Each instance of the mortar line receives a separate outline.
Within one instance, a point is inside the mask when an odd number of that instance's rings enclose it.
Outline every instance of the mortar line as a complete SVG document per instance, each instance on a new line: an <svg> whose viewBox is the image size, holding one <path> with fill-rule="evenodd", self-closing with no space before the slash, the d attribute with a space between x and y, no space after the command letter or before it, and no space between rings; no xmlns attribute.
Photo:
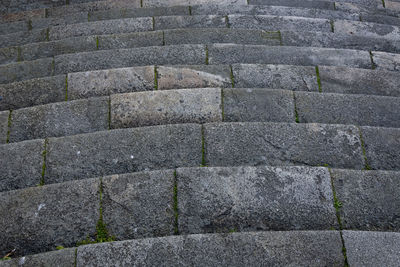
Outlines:
<svg viewBox="0 0 400 267"><path fill-rule="evenodd" d="M179 219L178 200L178 188L177 173L177 169L175 169L174 172L174 181L173 196L173 200L174 218L174 235L179 235Z"/></svg>
<svg viewBox="0 0 400 267"><path fill-rule="evenodd" d="M7 125L7 130L6 143L9 143L11 130L12 122L12 114L13 110L9 110L9 113Z"/></svg>

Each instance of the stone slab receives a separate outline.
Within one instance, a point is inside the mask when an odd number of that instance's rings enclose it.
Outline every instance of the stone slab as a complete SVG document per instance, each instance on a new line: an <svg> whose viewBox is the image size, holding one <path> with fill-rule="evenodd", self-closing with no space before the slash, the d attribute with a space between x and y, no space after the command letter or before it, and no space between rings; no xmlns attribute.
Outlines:
<svg viewBox="0 0 400 267"><path fill-rule="evenodd" d="M34 79L8 84L4 84L0 85L0 94L1 98L0 103L0 110L15 109L56 102L65 101L65 76L63 75L56 76Z"/></svg>
<svg viewBox="0 0 400 267"><path fill-rule="evenodd" d="M74 24L83 23L88 21L88 13L86 12L69 12L65 14L64 15L64 16L55 17L39 18L35 18L31 19L30 24L33 30L34 29L40 29L52 27L65 26L72 24Z"/></svg>
<svg viewBox="0 0 400 267"><path fill-rule="evenodd" d="M295 117L293 95L292 91L251 88L241 88L239 89L223 89L224 121L229 121L233 122L238 121L257 121L286 122L295 122Z"/></svg>
<svg viewBox="0 0 400 267"><path fill-rule="evenodd" d="M297 1L285 0L249 0L247 4L254 5L263 5L280 6L284 6L299 7L308 8L325 9L329 9L334 10L334 7L333 2L326 1L310 0Z"/></svg>
<svg viewBox="0 0 400 267"><path fill-rule="evenodd" d="M18 60L18 48L16 47L3 47L5 48L0 48L0 65L10 63L19 61Z"/></svg>
<svg viewBox="0 0 400 267"><path fill-rule="evenodd" d="M223 123L205 124L204 128L205 144L205 157L207 166L266 165L300 165L321 166L326 164L332 167L337 167L359 169L364 168L364 163L358 129L353 126L314 124L276 123L253 123Z"/></svg>
<svg viewBox="0 0 400 267"><path fill-rule="evenodd" d="M12 114L12 124L10 130L10 142L16 142L33 139L52 137L57 137L107 130L109 127L109 97L103 97L101 98L93 98L67 102L62 102L15 110Z"/></svg>
<svg viewBox="0 0 400 267"><path fill-rule="evenodd" d="M26 266L30 266L35 267L33 266L50 267L55 266L74 267L75 257L75 248L66 248L61 250L32 255L25 256L23 257L5 261L0 261L0 267L13 267Z"/></svg>
<svg viewBox="0 0 400 267"><path fill-rule="evenodd" d="M79 99L100 96L105 96L114 94L141 91L154 90L154 66L122 68L95 71L72 73L68 74L68 99Z"/></svg>
<svg viewBox="0 0 400 267"><path fill-rule="evenodd" d="M57 246L71 247L88 236L94 234L97 221L99 217L99 180L91 179L80 181L44 186L6 192L0 193L0 210L2 214L9 214L1 218L0 222L1 228L6 230L0 232L0 237L2 241L0 245L0 251L2 255L15 248L17 256L55 250Z"/></svg>
<svg viewBox="0 0 400 267"><path fill-rule="evenodd" d="M400 71L400 55L398 54L393 53L377 52L373 51L372 53L375 66L379 70Z"/></svg>
<svg viewBox="0 0 400 267"><path fill-rule="evenodd" d="M46 41L46 29L34 29L36 30L28 31L16 32L5 35L2 35L0 39L0 47L5 47L22 45L37 42L41 42Z"/></svg>
<svg viewBox="0 0 400 267"><path fill-rule="evenodd" d="M44 149L44 140L33 140L31 141L27 141L11 144L6 144L0 145L0 158L2 159L2 163L0 166L0 191L6 191L28 187L39 185L42 175L43 160L42 153ZM5 218L7 216L1 216Z"/></svg>
<svg viewBox="0 0 400 267"><path fill-rule="evenodd" d="M180 6L184 5L182 6L200 5L200 4L204 5L216 2L212 0L158 0L143 0L143 7L161 7ZM246 0L220 0L217 4L224 5L245 5L247 4Z"/></svg>
<svg viewBox="0 0 400 267"><path fill-rule="evenodd" d="M340 33L352 34L359 35L383 38L391 40L400 40L400 28L396 26L391 25L387 25L380 23L354 21L340 20L335 20L334 24L335 32Z"/></svg>
<svg viewBox="0 0 400 267"><path fill-rule="evenodd" d="M25 80L36 78L44 77L53 75L53 58L44 58L36 60L13 63L0 66L0 84L10 83Z"/></svg>
<svg viewBox="0 0 400 267"><path fill-rule="evenodd" d="M127 173L139 171L145 171L155 169L161 169L190 166L199 166L201 163L201 125L189 124L183 125L172 125L145 127L133 129L124 129L87 134L68 137L50 139L48 147L45 181L59 182L113 174Z"/></svg>
<svg viewBox="0 0 400 267"><path fill-rule="evenodd" d="M279 65L244 64L234 64L232 67L235 84L235 87L242 88L264 88L283 89L297 91L318 91L318 86L316 72L314 67Z"/></svg>
<svg viewBox="0 0 400 267"><path fill-rule="evenodd" d="M157 30L173 29L188 28L223 28L227 27L226 22L224 16L212 15L199 15L193 16L168 16L154 17L154 29Z"/></svg>
<svg viewBox="0 0 400 267"><path fill-rule="evenodd" d="M333 196L328 169L322 169L302 167L246 167L224 168L217 167L215 168L183 168L177 170L178 192L179 230L180 234L221 232L240 231L238 232L277 230L326 230L332 227L338 227L335 210L333 206Z"/></svg>
<svg viewBox="0 0 400 267"><path fill-rule="evenodd" d="M392 128L366 127L361 127L361 130L365 144L366 154L369 166L373 169L380 170L400 170L400 129Z"/></svg>
<svg viewBox="0 0 400 267"><path fill-rule="evenodd" d="M352 229L374 231L400 231L400 212L398 208L400 204L400 197L398 193L400 189L400 173L391 171L366 171L344 170L332 169L332 174L333 182L336 192L337 197L341 204L340 213L341 221L344 229Z"/></svg>
<svg viewBox="0 0 400 267"><path fill-rule="evenodd" d="M343 236L346 248L348 261L351 266L363 266L367 267L378 266L398 266L400 263L400 233L382 232L373 232L351 231L343 231Z"/></svg>
<svg viewBox="0 0 400 267"><path fill-rule="evenodd" d="M127 128L156 125L184 123L196 123L215 122L222 121L221 96L221 89L213 88L203 88L199 89L189 89L143 92L125 94L111 95L111 128Z"/></svg>
<svg viewBox="0 0 400 267"><path fill-rule="evenodd" d="M164 236L173 235L175 216L173 208L174 174L174 170L162 170L158 171L119 175L115 175L103 178L103 198L102 202L103 208L103 218L111 235L115 235L118 240L134 239L139 238Z"/></svg>
<svg viewBox="0 0 400 267"><path fill-rule="evenodd" d="M226 234L193 235L185 236L172 236L163 238L147 239L110 243L79 247L77 257L77 266L126 266L144 265L149 266L203 266L246 266L275 265L286 266L292 264L296 266L343 266L344 262L341 250L342 246L339 233L335 231L313 232L290 231L286 232L254 232Z"/></svg>
<svg viewBox="0 0 400 267"><path fill-rule="evenodd" d="M1 111L0 114L0 144L5 144L7 140L8 130L8 126L9 116L10 112L8 111Z"/></svg>
<svg viewBox="0 0 400 267"><path fill-rule="evenodd" d="M119 34L107 35L98 36L98 49L103 50L123 48L129 48L151 46L163 46L163 33L160 31L155 31L153 32L139 32Z"/></svg>

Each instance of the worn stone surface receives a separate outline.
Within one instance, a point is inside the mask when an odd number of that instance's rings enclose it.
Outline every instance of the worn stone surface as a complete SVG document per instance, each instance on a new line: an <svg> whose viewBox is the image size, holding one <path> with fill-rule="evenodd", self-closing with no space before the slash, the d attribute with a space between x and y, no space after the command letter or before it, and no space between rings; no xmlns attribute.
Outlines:
<svg viewBox="0 0 400 267"><path fill-rule="evenodd" d="M162 90L167 89L199 88L214 87L219 87L224 88L232 86L231 79L230 75L231 75L229 66L225 65L200 65L196 66L157 66L157 74L158 89Z"/></svg>
<svg viewBox="0 0 400 267"><path fill-rule="evenodd" d="M372 53L374 62L375 65L378 70L400 71L400 55L398 54L393 53L377 52L373 51Z"/></svg>
<svg viewBox="0 0 400 267"><path fill-rule="evenodd" d="M18 48L16 47L6 47L4 48L0 48L0 64L5 64L15 62L19 61L18 60Z"/></svg>
<svg viewBox="0 0 400 267"><path fill-rule="evenodd" d="M251 5L263 5L280 6L284 6L299 7L308 8L325 9L329 9L334 10L334 7L333 2L326 1L312 0L295 1L287 0L250 0L247 2Z"/></svg>
<svg viewBox="0 0 400 267"><path fill-rule="evenodd" d="M57 55L88 51L92 51L96 50L96 37L92 36L83 36L79 37L74 37L56 41L44 42L29 44L25 45L21 47L21 56L22 60L32 60L40 58L57 56Z"/></svg>
<svg viewBox="0 0 400 267"><path fill-rule="evenodd" d="M65 26L71 24L76 24L86 22L88 21L88 13L86 12L77 12L71 13L69 12L68 14L64 14L64 16L53 17L43 18L32 18L30 24L33 29L47 28L50 27Z"/></svg>
<svg viewBox="0 0 400 267"><path fill-rule="evenodd" d="M26 20L34 18L44 18L45 16L45 9L35 9L37 10L33 10L23 11L15 13L1 14L0 17L0 21L3 22L9 22L22 20Z"/></svg>
<svg viewBox="0 0 400 267"><path fill-rule="evenodd" d="M62 75L57 76L33 79L9 84L0 84L0 110L15 109L50 103L55 102L59 102L65 100L65 76Z"/></svg>
<svg viewBox="0 0 400 267"><path fill-rule="evenodd" d="M2 35L0 39L0 47L6 47L13 46L22 45L35 42L41 42L46 41L46 29L34 29L36 30L28 31L16 32L5 35Z"/></svg>
<svg viewBox="0 0 400 267"><path fill-rule="evenodd" d="M190 166L199 166L201 163L201 130L200 125L190 124L183 125L173 125L144 127L133 129L126 129L92 133L93 134L79 135L68 137L50 139L48 147L45 181L58 182L68 180L80 179L105 175L125 173L155 169L160 169Z"/></svg>
<svg viewBox="0 0 400 267"><path fill-rule="evenodd" d="M179 6L183 6L181 5L188 6L195 5L215 3L214 2L213 0L184 0L186 1L178 0L143 0L143 7L162 7ZM217 4L224 5L245 5L247 4L246 0L220 0Z"/></svg>
<svg viewBox="0 0 400 267"><path fill-rule="evenodd" d="M361 127L361 130L365 144L366 154L367 159L369 164L372 169L391 170L400 170L400 129L392 128L366 127Z"/></svg>
<svg viewBox="0 0 400 267"><path fill-rule="evenodd" d="M10 131L10 142L18 142L24 140L52 137L56 137L107 130L109 126L109 112L108 108L109 100L107 96L102 98L93 98L67 102L62 102L15 110L12 114L12 123Z"/></svg>
<svg viewBox="0 0 400 267"><path fill-rule="evenodd" d="M154 17L154 29L157 30L171 29L182 28L223 28L227 27L226 21L224 16L212 15L198 15L194 16L170 16Z"/></svg>
<svg viewBox="0 0 400 267"><path fill-rule="evenodd" d="M210 64L229 64L240 63L263 64L282 64L308 66L323 65L328 65L367 68L371 68L371 62L369 53L366 51L339 49L317 48L309 47L296 47L274 46L248 45L220 44L215 44L210 46L209 47L209 60Z"/></svg>
<svg viewBox="0 0 400 267"><path fill-rule="evenodd" d="M9 215L1 217L0 222L1 229L0 236L2 241L0 245L0 251L2 255L15 248L18 256L54 250L58 246L71 247L88 236L94 234L97 221L99 217L99 180L91 179L81 181L37 187L0 193L0 213Z"/></svg>
<svg viewBox="0 0 400 267"><path fill-rule="evenodd" d="M328 166L358 169L362 169L364 165L358 129L353 126L314 124L276 123L216 123L212 124L205 124L204 132L205 136L205 157L207 166L265 165L304 165L319 166L327 164Z"/></svg>
<svg viewBox="0 0 400 267"><path fill-rule="evenodd" d="M10 83L29 79L49 76L53 75L53 58L45 58L32 61L28 61L13 63L8 64L0 66L0 84Z"/></svg>
<svg viewBox="0 0 400 267"><path fill-rule="evenodd" d="M300 266L343 266L344 262L341 250L342 246L339 233L335 231L317 231L313 232L293 231L285 232L255 232L224 234L173 236L163 238L147 239L110 243L105 243L92 246L83 246L78 248L77 261L77 266L113 266L117 265L124 266L134 266L138 265L153 266L202 266L247 266L274 265L285 266L289 265Z"/></svg>
<svg viewBox="0 0 400 267"><path fill-rule="evenodd" d="M288 122L294 122L295 120L293 94L291 91L264 89L254 89L249 88L245 89L223 89L224 121L265 121Z"/></svg>
<svg viewBox="0 0 400 267"><path fill-rule="evenodd" d="M298 91L318 91L318 86L316 72L314 67L313 67L278 65L269 65L247 64L234 64L232 67L235 84L235 87L242 88L263 88L284 89Z"/></svg>
<svg viewBox="0 0 400 267"><path fill-rule="evenodd" d="M115 235L118 240L134 239L139 238L173 235L174 231L174 223L175 217L173 208L174 174L174 170L163 170L159 171L119 175L115 175L103 178L103 201L102 199L104 221L107 225L111 235Z"/></svg>
<svg viewBox="0 0 400 267"><path fill-rule="evenodd" d="M372 95L395 96L400 96L400 75L396 72L390 71L368 70L353 68L320 66L319 71L322 89L323 92L329 92L349 94L365 94Z"/></svg>
<svg viewBox="0 0 400 267"><path fill-rule="evenodd" d="M131 48L135 47L156 46L163 46L163 35L162 31L157 31L155 32L139 32L119 34L106 35L98 36L98 46L99 50L115 49L120 48Z"/></svg>
<svg viewBox="0 0 400 267"><path fill-rule="evenodd" d="M114 95L111 96L111 128L127 128L165 124L188 123L201 123L222 121L221 96L221 89L213 88L200 88L202 89L169 90L163 91L143 92Z"/></svg>
<svg viewBox="0 0 400 267"><path fill-rule="evenodd" d="M344 231L343 232L343 236L346 248L348 263L352 266L364 266L368 267L377 266L398 266L400 263L400 233L382 232L345 231Z"/></svg>
<svg viewBox="0 0 400 267"><path fill-rule="evenodd" d="M152 19L149 17L146 18L132 18L113 20L99 21L76 24L67 25L52 27L49 34L50 40L56 40L74 36L96 35L122 33L127 32L146 31L153 30Z"/></svg>
<svg viewBox="0 0 400 267"><path fill-rule="evenodd" d="M206 61L206 53L203 45L172 45L170 46L146 47L127 49L107 50L92 52L87 52L68 55L55 56L55 74L83 71L105 69L127 67L142 65L152 65L157 64L161 65L166 64L176 65L183 64L204 64Z"/></svg>
<svg viewBox="0 0 400 267"><path fill-rule="evenodd" d="M393 97L365 95L331 94L323 93L295 92L296 104L296 108L298 113L299 121L304 123L308 123L312 122L317 123L342 124L347 124L371 126L394 127L400 127L400 117L398 113L400 105L400 98Z"/></svg>
<svg viewBox="0 0 400 267"><path fill-rule="evenodd" d="M342 205L340 209L340 215L342 224L345 229L351 229L375 231L400 231L400 212L398 208L400 204L400 196L398 193L400 189L400 173L391 171L365 171L343 170L334 169L331 171L336 194L338 199Z"/></svg>
<svg viewBox="0 0 400 267"><path fill-rule="evenodd" d="M338 227L333 203L333 196L328 169L322 169L302 167L286 167L282 168L266 167L236 167L234 168L183 168L177 170L178 192L179 230L181 234L196 233L204 233L238 231L275 230L308 230L329 229L333 226Z"/></svg>
<svg viewBox="0 0 400 267"><path fill-rule="evenodd" d="M182 29L164 30L164 40L166 45L177 44L201 44L224 43L247 44L279 45L280 45L279 32L269 32L261 30L242 29L222 28L211 28L207 29L196 28L192 29Z"/></svg>
<svg viewBox="0 0 400 267"><path fill-rule="evenodd" d="M44 149L44 140L34 140L17 143L0 145L0 157L2 162L0 165L0 192L34 186L38 185L42 176L42 170L43 160L42 153Z"/></svg>
<svg viewBox="0 0 400 267"><path fill-rule="evenodd" d="M25 256L23 257L5 261L0 261L0 267L5 267L32 266L51 267L57 266L74 267L75 257L75 248L66 248L61 250L32 255Z"/></svg>
<svg viewBox="0 0 400 267"><path fill-rule="evenodd" d="M76 99L87 98L97 96L102 96L120 93L153 90L154 88L154 66L149 66L145 67L122 68L95 71L72 73L68 74L68 99Z"/></svg>
<svg viewBox="0 0 400 267"><path fill-rule="evenodd" d="M6 143L7 139L8 127L9 116L10 112L8 111L1 111L0 114L0 144L2 144Z"/></svg>
<svg viewBox="0 0 400 267"><path fill-rule="evenodd" d="M323 19L306 18L302 17L288 16L281 16L259 15L252 16L234 15L228 15L229 22L229 26L233 28L257 29L261 29L270 31L277 30L309 31L320 31L331 32L331 26L329 20Z"/></svg>
<svg viewBox="0 0 400 267"><path fill-rule="evenodd" d="M335 32L367 36L375 37L384 38L392 40L400 40L400 28L396 26L391 25L387 25L379 23L366 22L341 20L337 20L334 22Z"/></svg>

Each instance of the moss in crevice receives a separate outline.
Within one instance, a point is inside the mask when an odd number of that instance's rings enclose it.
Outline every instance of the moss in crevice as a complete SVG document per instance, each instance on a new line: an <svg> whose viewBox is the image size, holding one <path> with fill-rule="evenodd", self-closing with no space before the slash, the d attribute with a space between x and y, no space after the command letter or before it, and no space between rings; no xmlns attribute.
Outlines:
<svg viewBox="0 0 400 267"><path fill-rule="evenodd" d="M174 180L173 197L173 201L174 219L174 235L179 235L179 228L178 219L179 215L178 208L178 193L177 176L177 172L175 169L174 174Z"/></svg>
<svg viewBox="0 0 400 267"><path fill-rule="evenodd" d="M229 18L227 14L225 17L225 19L226 27L229 28L230 28Z"/></svg>
<svg viewBox="0 0 400 267"><path fill-rule="evenodd" d="M100 37L96 36L96 50L99 50L99 38Z"/></svg>
<svg viewBox="0 0 400 267"><path fill-rule="evenodd" d="M153 15L152 19L152 23L153 31L155 31L155 18Z"/></svg>
<svg viewBox="0 0 400 267"><path fill-rule="evenodd" d="M74 255L74 267L77 267L77 248L75 248Z"/></svg>
<svg viewBox="0 0 400 267"><path fill-rule="evenodd" d="M165 46L165 33L166 32L162 31L162 45Z"/></svg>
<svg viewBox="0 0 400 267"><path fill-rule="evenodd" d="M371 166L370 166L368 161L366 152L365 143L363 137L362 132L360 127L358 127L360 140L361 144L361 147L362 151L365 164L364 165L364 170L372 170Z"/></svg>
<svg viewBox="0 0 400 267"><path fill-rule="evenodd" d="M374 69L372 70L376 69L376 65L373 58L373 54L372 51L369 51L370 58L371 62L371 69Z"/></svg>
<svg viewBox="0 0 400 267"><path fill-rule="evenodd" d="M337 3L333 2L333 9L336 10L337 10L336 4Z"/></svg>
<svg viewBox="0 0 400 267"><path fill-rule="evenodd" d="M154 89L157 90L158 90L158 67L156 66L154 66Z"/></svg>
<svg viewBox="0 0 400 267"><path fill-rule="evenodd" d="M204 130L204 126L202 123L201 128L201 136L202 148L202 152L201 167L206 167L205 149L205 139Z"/></svg>
<svg viewBox="0 0 400 267"><path fill-rule="evenodd" d="M10 139L11 128L12 122L12 114L13 110L9 110L9 113L7 125L7 130L6 143L9 143Z"/></svg>
<svg viewBox="0 0 400 267"><path fill-rule="evenodd" d="M41 180L40 178L39 186L43 186L45 183L45 177L46 167L47 153L47 149L49 141L47 138L44 141L44 149L42 153L43 162L42 167Z"/></svg>
<svg viewBox="0 0 400 267"><path fill-rule="evenodd" d="M235 81L233 71L232 65L228 66L230 67L230 76L232 88L236 87L235 86Z"/></svg>
<svg viewBox="0 0 400 267"><path fill-rule="evenodd" d="M33 28L32 24L32 20L29 19L27 23L28 25L28 31L31 31Z"/></svg>
<svg viewBox="0 0 400 267"><path fill-rule="evenodd" d="M223 89L219 89L221 90L221 111L222 121L226 120L225 119L224 106L224 91Z"/></svg>
<svg viewBox="0 0 400 267"><path fill-rule="evenodd" d="M68 101L68 74L66 74L65 85L65 101Z"/></svg>
<svg viewBox="0 0 400 267"><path fill-rule="evenodd" d="M108 129L111 130L111 96L109 96L108 101Z"/></svg>
<svg viewBox="0 0 400 267"><path fill-rule="evenodd" d="M19 62L23 61L22 58L22 48L18 46L17 49L17 62Z"/></svg>
<svg viewBox="0 0 400 267"><path fill-rule="evenodd" d="M207 44L205 47L205 55L206 53L205 57L206 55L205 64L208 65L209 65L209 52Z"/></svg>
<svg viewBox="0 0 400 267"><path fill-rule="evenodd" d="M322 93L321 78L320 79L319 67L317 66L315 66L317 80L318 88L319 92Z"/></svg>
<svg viewBox="0 0 400 267"><path fill-rule="evenodd" d="M143 8L143 0L140 0L140 7Z"/></svg>
<svg viewBox="0 0 400 267"><path fill-rule="evenodd" d="M359 16L359 21L362 22L362 17L360 13Z"/></svg>
<svg viewBox="0 0 400 267"><path fill-rule="evenodd" d="M90 12L88 12L88 16L87 17L89 23L90 20Z"/></svg>
<svg viewBox="0 0 400 267"><path fill-rule="evenodd" d="M296 123L300 123L298 112L297 108L296 97L295 92L293 92L293 99L294 107L295 121Z"/></svg>
<svg viewBox="0 0 400 267"><path fill-rule="evenodd" d="M385 9L386 7L386 5L384 0L382 0L382 4Z"/></svg>
<svg viewBox="0 0 400 267"><path fill-rule="evenodd" d="M189 11L189 15L192 15L192 7L190 6L188 7Z"/></svg>
<svg viewBox="0 0 400 267"><path fill-rule="evenodd" d="M46 30L46 41L49 41L49 37L50 31L49 33L50 29L48 27Z"/></svg>
<svg viewBox="0 0 400 267"><path fill-rule="evenodd" d="M334 21L332 20L330 20L331 32L334 33L335 32L334 29Z"/></svg>

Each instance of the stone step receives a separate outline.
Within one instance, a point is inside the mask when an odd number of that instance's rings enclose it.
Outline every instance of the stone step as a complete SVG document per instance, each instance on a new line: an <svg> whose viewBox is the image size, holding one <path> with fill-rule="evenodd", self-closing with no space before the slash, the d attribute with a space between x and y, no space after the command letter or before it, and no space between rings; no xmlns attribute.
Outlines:
<svg viewBox="0 0 400 267"><path fill-rule="evenodd" d="M71 73L66 76L62 75L35 79L0 85L0 110L12 110L51 103L97 97L108 96L114 94L158 90L212 87L225 88L265 88L329 93L375 95L400 97L400 78L397 72L337 67L319 66L318 73L316 67L280 65L233 64L232 73L229 65L169 66L153 66L135 67Z"/></svg>

